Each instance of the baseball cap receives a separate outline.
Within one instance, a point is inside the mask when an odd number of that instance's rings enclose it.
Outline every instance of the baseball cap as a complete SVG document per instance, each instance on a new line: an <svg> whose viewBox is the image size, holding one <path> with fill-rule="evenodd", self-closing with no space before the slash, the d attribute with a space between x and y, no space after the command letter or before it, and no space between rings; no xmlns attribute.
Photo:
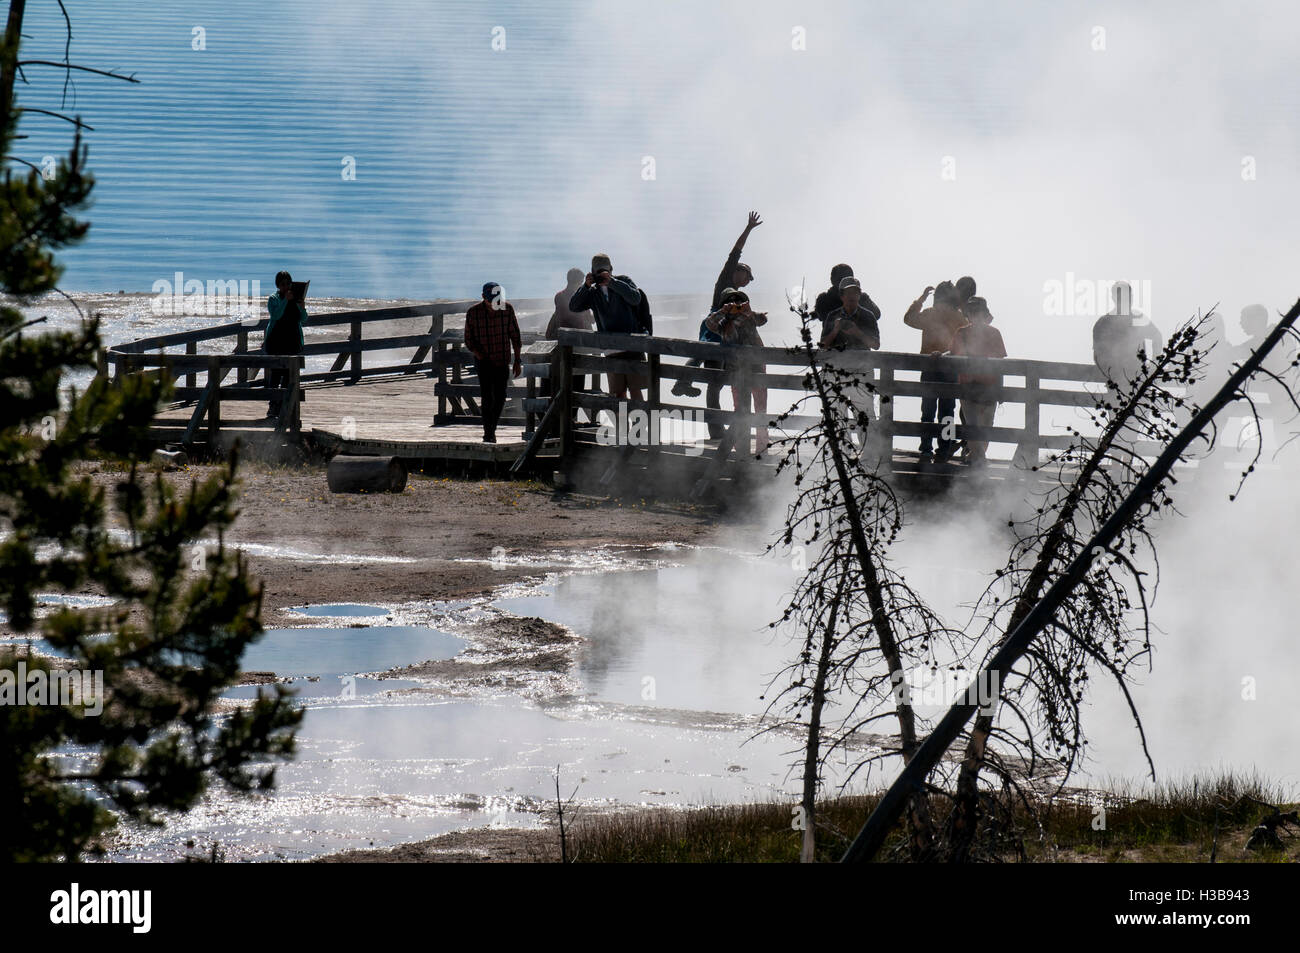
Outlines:
<svg viewBox="0 0 1300 953"><path fill-rule="evenodd" d="M841 293L851 288L861 291L861 286L860 281L855 277L850 275L840 279L837 290Z"/></svg>
<svg viewBox="0 0 1300 953"><path fill-rule="evenodd" d="M612 265L610 257L607 254L599 253L593 256L592 261L591 270L593 274L603 271L612 271Z"/></svg>
<svg viewBox="0 0 1300 953"><path fill-rule="evenodd" d="M483 297L490 297L494 296L495 290L500 287L498 283L494 282L488 282L483 285L482 292Z"/></svg>

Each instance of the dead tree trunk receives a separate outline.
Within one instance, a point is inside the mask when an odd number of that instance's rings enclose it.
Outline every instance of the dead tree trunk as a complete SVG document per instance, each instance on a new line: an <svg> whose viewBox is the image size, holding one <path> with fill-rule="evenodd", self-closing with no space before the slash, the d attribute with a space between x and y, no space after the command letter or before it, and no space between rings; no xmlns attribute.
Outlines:
<svg viewBox="0 0 1300 953"><path fill-rule="evenodd" d="M1142 399L1173 358L1166 355L1146 376L1138 388L1112 417L1089 457L1074 480L1044 540L1029 576L1012 612L1006 629L1007 633L1013 632L1038 602L1050 579L1053 564L1066 554L1065 549L1071 538L1069 529L1078 514L1082 498L1092 480L1099 474L1121 431L1136 414ZM955 801L951 818L947 856L950 861L960 862L968 861L978 822L978 780L994 723L994 712L983 711L977 715L965 748L955 787Z"/></svg>
<svg viewBox="0 0 1300 953"><path fill-rule="evenodd" d="M802 792L803 830L800 860L803 864L815 862L815 847L816 819L815 811L816 795L819 776L821 718L826 700L826 690L836 629L839 618L839 602L843 589L836 594L827 624L822 634L817 668L812 693L808 731L805 752Z"/></svg>
<svg viewBox="0 0 1300 953"><path fill-rule="evenodd" d="M846 862L868 862L876 856L888 833L907 804L917 792L923 792L926 779L978 707L978 685L1000 684L1091 566L1096 548L1106 549L1151 496L1179 458L1210 423L1214 416L1237 397L1240 388L1260 367L1265 356L1283 339L1300 315L1299 299L1254 353L1229 378L1210 401L1179 432L1121 504L1014 629L974 681L962 700L952 706L891 786L842 859Z"/></svg>
<svg viewBox="0 0 1300 953"><path fill-rule="evenodd" d="M830 450L851 533L856 560L864 582L879 647L886 662L892 685L902 684L905 674L897 640L866 534L864 522L841 441L836 399L817 364L810 342L805 345L814 384L822 406ZM908 796L912 857L921 860L932 849L934 834L928 799L923 789L918 788ZM917 750L917 742L914 710L905 695L896 699L896 713L899 725L901 751L905 764L910 763Z"/></svg>

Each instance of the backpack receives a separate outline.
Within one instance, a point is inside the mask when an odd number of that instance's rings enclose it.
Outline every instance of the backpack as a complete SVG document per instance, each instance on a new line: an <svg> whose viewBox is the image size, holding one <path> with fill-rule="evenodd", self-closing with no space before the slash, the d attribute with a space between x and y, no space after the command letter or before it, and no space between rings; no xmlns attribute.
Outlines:
<svg viewBox="0 0 1300 953"><path fill-rule="evenodd" d="M637 309L637 317L638 329L648 334L652 334L653 322L648 297L642 289L640 292L640 298Z"/></svg>
<svg viewBox="0 0 1300 953"><path fill-rule="evenodd" d="M616 329L610 328L611 331L616 330L621 333L652 333L653 321L648 298L644 291L638 288L640 296L635 313L635 327L624 329ZM615 275L616 279L632 284L635 288L635 283L628 275Z"/></svg>

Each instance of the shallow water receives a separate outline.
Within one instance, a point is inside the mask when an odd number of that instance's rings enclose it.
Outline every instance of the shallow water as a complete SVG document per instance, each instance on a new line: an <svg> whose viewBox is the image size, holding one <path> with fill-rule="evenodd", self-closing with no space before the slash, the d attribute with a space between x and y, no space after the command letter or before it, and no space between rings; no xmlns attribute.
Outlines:
<svg viewBox="0 0 1300 953"><path fill-rule="evenodd" d="M491 826L538 827L540 811L554 800L554 767L562 764L561 783L566 799L576 786L579 805L735 802L775 796L784 784L787 739L771 738L742 747L737 731L669 726L536 709L516 699L442 701L426 698L408 700L360 698L353 704L311 708L301 731L298 757L278 769L276 792L244 798L214 797L160 831L135 831L130 844L112 853L115 860L161 859L206 852L216 840L230 859L302 858L348 848L391 845L469 827Z"/></svg>
<svg viewBox="0 0 1300 953"><path fill-rule="evenodd" d="M386 846L470 827L538 825L554 796L554 770L559 764L565 796L577 787L579 805L681 805L795 799L798 738L790 734L758 734L768 679L795 651L784 635L764 626L777 617L793 579L789 562L720 550L642 552L619 563L625 571L553 575L544 584L507 586L493 599L391 606L393 625L310 627L275 630L248 656L245 667L289 675L307 709L295 762L279 767L276 792L247 799L218 792L162 831L129 831L113 854L114 859L164 859L205 852L217 840L230 859L300 858L351 847ZM1265 747L1256 739L1268 724L1279 730L1289 718L1274 695L1247 706L1223 697L1210 707L1198 702L1199 737L1188 736L1189 707L1177 695L1188 692L1174 669L1135 688L1135 698L1145 707L1161 777L1214 764L1287 771L1294 742ZM432 658L451 658L461 645L475 646L474 625L499 614L540 617L565 625L583 637L570 648L574 667L553 684L543 674L525 688L470 680L433 685L415 678L369 680L363 674ZM1122 705L1093 715L1090 738L1107 756L1079 781L1141 776L1140 752ZM905 568L914 581L964 600L977 594L984 576L931 546ZM345 612L384 609L346 604L300 608L299 612L343 619ZM826 789L836 792L849 767L837 755L827 767ZM258 688L244 685L227 697L250 698ZM878 775L855 780L854 788L887 780Z"/></svg>
<svg viewBox="0 0 1300 953"><path fill-rule="evenodd" d="M470 826L537 826L554 795L554 771L559 764L566 797L577 787L579 805L688 805L778 798L792 791L789 767L797 739L777 733L755 736L764 674L779 658L780 644L767 632L736 630L720 618L688 631L680 614L702 577L683 567L566 577L490 604L484 600L394 608L393 617L455 628L508 609L567 623L587 639L576 649L578 692L537 701L506 691L476 689L456 699L418 689L415 680L339 676L454 655L464 641L429 624L277 629L250 650L243 667L289 675L307 709L294 762L277 768L277 791L247 799L218 792L162 831L127 831L113 859L163 859L204 852L217 840L229 859L299 858L344 848L390 845ZM661 624L652 632L640 631L631 621L640 606ZM260 687L244 685L227 693L228 698L252 698ZM303 607L313 614L340 616L343 606ZM647 695L643 679L651 672L656 687ZM663 589L655 606L644 602ZM623 615L608 613L617 602Z"/></svg>
<svg viewBox="0 0 1300 953"><path fill-rule="evenodd" d="M389 626L341 627L309 627L267 630L263 637L246 650L242 665L245 671L272 671L281 676L319 676L381 671L416 660L452 658L464 645L463 640L425 626Z"/></svg>
<svg viewBox="0 0 1300 953"><path fill-rule="evenodd" d="M356 604L333 604L325 605L308 606L287 610L294 613L311 617L363 617L386 616L390 615L389 610L382 607Z"/></svg>

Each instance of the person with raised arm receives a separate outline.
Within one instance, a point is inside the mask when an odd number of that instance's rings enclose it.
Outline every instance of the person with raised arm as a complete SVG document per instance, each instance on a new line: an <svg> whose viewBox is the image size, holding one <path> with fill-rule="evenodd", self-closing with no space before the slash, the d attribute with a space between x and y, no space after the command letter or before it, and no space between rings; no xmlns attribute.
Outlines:
<svg viewBox="0 0 1300 953"><path fill-rule="evenodd" d="M952 352L956 333L970 322L958 311L958 295L952 281L943 281L937 286L928 286L911 305L903 317L904 325L922 330L920 353L936 358ZM928 390L922 397L921 422L948 426L955 425L956 398ZM933 456L930 449L935 445L930 433L921 438L920 447L921 462L945 462L957 450L957 442L945 439L941 431ZM957 376L936 366L922 371L921 382L926 383L957 384ZM927 308L924 303L934 293L934 305Z"/></svg>

